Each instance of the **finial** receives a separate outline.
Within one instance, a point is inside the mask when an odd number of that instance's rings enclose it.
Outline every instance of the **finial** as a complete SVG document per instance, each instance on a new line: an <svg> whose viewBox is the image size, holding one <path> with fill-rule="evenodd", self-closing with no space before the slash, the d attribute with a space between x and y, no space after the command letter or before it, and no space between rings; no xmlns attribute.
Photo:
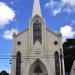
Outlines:
<svg viewBox="0 0 75 75"><path fill-rule="evenodd" d="M16 33L14 32L12 36L13 36L14 39L16 37Z"/></svg>
<svg viewBox="0 0 75 75"><path fill-rule="evenodd" d="M41 17L42 17L41 11L40 4L39 0L34 0L33 9L32 13L32 17L33 17L37 15Z"/></svg>

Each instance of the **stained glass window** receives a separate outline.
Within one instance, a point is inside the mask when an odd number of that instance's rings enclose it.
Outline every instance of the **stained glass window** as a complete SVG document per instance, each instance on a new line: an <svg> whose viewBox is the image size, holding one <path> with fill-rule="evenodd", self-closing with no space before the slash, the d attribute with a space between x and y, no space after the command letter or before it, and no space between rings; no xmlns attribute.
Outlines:
<svg viewBox="0 0 75 75"><path fill-rule="evenodd" d="M41 44L42 42L42 34L41 27L41 23L37 18L33 24L33 44L38 40Z"/></svg>

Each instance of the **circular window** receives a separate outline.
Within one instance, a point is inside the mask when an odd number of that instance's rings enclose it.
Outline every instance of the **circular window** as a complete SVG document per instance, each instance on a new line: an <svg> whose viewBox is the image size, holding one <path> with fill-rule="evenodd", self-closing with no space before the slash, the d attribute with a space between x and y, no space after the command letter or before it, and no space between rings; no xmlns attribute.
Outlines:
<svg viewBox="0 0 75 75"><path fill-rule="evenodd" d="M54 44L57 45L59 43L56 41L54 41Z"/></svg>
<svg viewBox="0 0 75 75"><path fill-rule="evenodd" d="M39 55L41 53L40 50L41 49L36 49L35 52L35 54Z"/></svg>
<svg viewBox="0 0 75 75"><path fill-rule="evenodd" d="M16 43L19 45L21 45L21 42L19 41Z"/></svg>

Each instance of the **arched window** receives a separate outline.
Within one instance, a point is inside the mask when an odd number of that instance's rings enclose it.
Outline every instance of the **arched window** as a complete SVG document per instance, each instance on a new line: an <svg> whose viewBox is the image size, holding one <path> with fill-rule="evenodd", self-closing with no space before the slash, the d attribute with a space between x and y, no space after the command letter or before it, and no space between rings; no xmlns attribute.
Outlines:
<svg viewBox="0 0 75 75"><path fill-rule="evenodd" d="M17 52L16 59L16 75L21 75L21 53L19 52Z"/></svg>
<svg viewBox="0 0 75 75"><path fill-rule="evenodd" d="M60 75L60 68L59 57L59 53L56 51L54 55L55 57L55 65L56 75Z"/></svg>
<svg viewBox="0 0 75 75"><path fill-rule="evenodd" d="M38 18L36 18L33 24L33 44L38 40L41 44L42 42L42 34L41 27L41 23Z"/></svg>

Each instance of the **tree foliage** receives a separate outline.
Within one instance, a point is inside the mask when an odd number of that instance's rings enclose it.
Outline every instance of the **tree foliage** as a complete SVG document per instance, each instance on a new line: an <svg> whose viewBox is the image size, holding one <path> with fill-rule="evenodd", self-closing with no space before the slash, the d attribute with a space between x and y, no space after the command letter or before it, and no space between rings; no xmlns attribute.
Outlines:
<svg viewBox="0 0 75 75"><path fill-rule="evenodd" d="M4 70L0 72L0 75L9 75L9 73L8 73Z"/></svg>
<svg viewBox="0 0 75 75"><path fill-rule="evenodd" d="M69 73L71 69L73 62L75 59L75 39L67 39L67 41L63 43L63 48L64 52L63 50L64 54L64 58L65 66L65 71Z"/></svg>

